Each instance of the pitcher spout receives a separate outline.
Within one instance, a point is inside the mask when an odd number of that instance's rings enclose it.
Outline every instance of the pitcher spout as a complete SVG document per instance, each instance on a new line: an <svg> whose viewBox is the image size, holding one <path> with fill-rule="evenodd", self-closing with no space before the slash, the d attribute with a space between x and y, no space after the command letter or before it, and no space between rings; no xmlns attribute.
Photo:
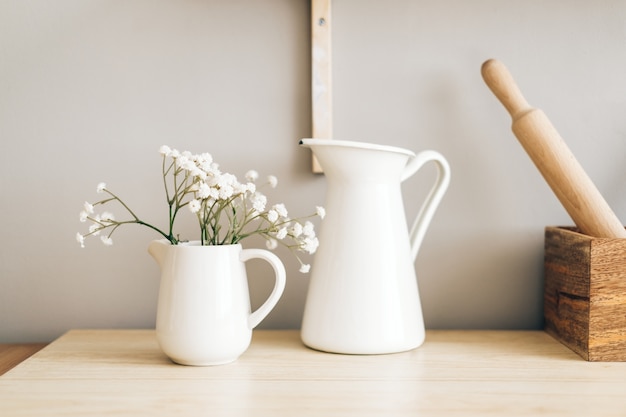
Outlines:
<svg viewBox="0 0 626 417"><path fill-rule="evenodd" d="M398 147L353 141L330 139L308 139L300 139L300 145L311 149L327 176L361 180L370 180L397 181L401 175L408 160L415 157L415 153L409 150Z"/></svg>
<svg viewBox="0 0 626 417"><path fill-rule="evenodd" d="M148 253L150 254L160 267L162 267L162 263L165 257L165 254L167 250L168 246L171 246L170 242L165 239L155 240L150 243L148 249Z"/></svg>

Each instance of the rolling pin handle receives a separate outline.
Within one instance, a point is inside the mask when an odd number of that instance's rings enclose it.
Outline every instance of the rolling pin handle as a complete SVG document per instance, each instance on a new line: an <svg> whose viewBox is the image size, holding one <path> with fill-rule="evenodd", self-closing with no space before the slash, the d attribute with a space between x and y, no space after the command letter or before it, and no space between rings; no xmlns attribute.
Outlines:
<svg viewBox="0 0 626 417"><path fill-rule="evenodd" d="M498 99L508 111L514 120L519 118L532 109L524 97L512 76L504 64L495 59L490 59L483 63L481 70L483 78L487 85Z"/></svg>

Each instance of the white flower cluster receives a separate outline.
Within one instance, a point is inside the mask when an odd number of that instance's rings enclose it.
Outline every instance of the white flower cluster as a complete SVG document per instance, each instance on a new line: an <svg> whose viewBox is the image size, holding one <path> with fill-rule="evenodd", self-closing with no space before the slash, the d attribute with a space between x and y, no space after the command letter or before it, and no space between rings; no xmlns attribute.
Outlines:
<svg viewBox="0 0 626 417"><path fill-rule="evenodd" d="M257 190L256 182L259 178L258 171L249 170L245 175L246 183L240 182L234 174L220 172L219 167L208 153L196 155L186 152L181 153L166 146L161 146L160 153L166 158L172 158L175 169L181 170L178 174L183 175L189 183L187 191L192 197L188 203L189 210L198 216L202 238L208 240L212 244L220 244L235 243L252 234L260 234L267 239L267 247L274 250L280 242L290 237L292 243L286 244L289 248L312 254L317 250L319 242L316 236L313 223L309 221L302 222L297 219L291 219L284 204L274 204L266 211L267 197ZM267 184L274 189L278 185L278 179L270 174L267 178ZM220 219L223 214L231 221L225 233L219 234L224 229ZM323 207L318 207L315 214L323 218L325 214ZM255 222L255 226L251 232L245 227ZM301 270L308 270L309 265L303 264Z"/></svg>
<svg viewBox="0 0 626 417"><path fill-rule="evenodd" d="M97 192L109 194L107 198L92 204L86 202L80 214L80 222L92 221L88 234L77 234L76 239L84 248L84 241L86 236L97 236L107 228L109 233L101 236L102 243L112 245L111 235L120 225L130 223L140 224L155 230L173 244L178 244L180 240L174 232L174 223L179 210L185 206L197 217L200 228L200 240L202 245L215 245L234 244L251 235L260 235L264 237L268 248L273 250L280 243L292 250L313 254L319 245L312 222L301 218L291 219L285 206L281 203L268 206L267 197L259 191L262 186L256 187L260 175L252 169L245 174L246 182L239 182L235 175L222 172L209 153L195 154L186 151L180 152L167 146L162 146L159 151L163 158L163 177L167 201L170 208L169 232L165 232L139 219L122 200L110 191L103 182L97 185ZM118 201L132 217L132 219L118 222L110 212L95 214L93 206ZM278 183L277 177L269 175L265 184L274 189ZM324 207L317 207L315 212L307 217L318 216L322 219L325 215ZM310 267L296 256L301 265L300 272L308 272Z"/></svg>
<svg viewBox="0 0 626 417"><path fill-rule="evenodd" d="M101 231L110 226L114 225L115 221L113 214L106 211L100 214L96 214L94 211L94 206L88 202L84 202L83 210L80 213L79 218L81 222L85 222L90 219L92 223L89 228L89 235L98 236L100 235ZM101 240L105 245L110 246L113 242L110 236L105 236L100 236ZM84 249L84 235L77 233L76 238ZM107 186L103 183L98 185L98 190L103 189Z"/></svg>

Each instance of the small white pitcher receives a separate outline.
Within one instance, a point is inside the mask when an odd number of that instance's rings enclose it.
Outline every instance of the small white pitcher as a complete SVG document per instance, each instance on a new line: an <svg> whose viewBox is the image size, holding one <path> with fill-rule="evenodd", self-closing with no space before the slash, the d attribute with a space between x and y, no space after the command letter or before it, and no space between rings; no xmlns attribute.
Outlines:
<svg viewBox="0 0 626 417"><path fill-rule="evenodd" d="M264 249L242 249L241 245L201 246L197 241L172 246L166 239L152 241L148 250L161 268L161 274L156 327L157 338L161 348L170 359L178 364L201 366L224 364L236 360L249 346L253 329L268 315L280 298L285 288L286 276L284 266L277 256ZM268 299L255 311L251 313L248 285L244 261L259 257L270 263L275 273L275 285Z"/></svg>

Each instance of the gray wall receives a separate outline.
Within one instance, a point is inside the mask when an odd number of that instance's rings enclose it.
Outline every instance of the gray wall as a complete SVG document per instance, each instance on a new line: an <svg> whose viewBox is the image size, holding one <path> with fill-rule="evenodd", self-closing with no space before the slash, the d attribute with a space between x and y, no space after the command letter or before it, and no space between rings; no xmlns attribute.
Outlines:
<svg viewBox="0 0 626 417"><path fill-rule="evenodd" d="M74 327L153 327L160 271L145 250L154 233L132 226L118 232L111 248L92 240L81 250L73 235L86 227L77 220L83 202L96 200L95 185L103 180L145 218L163 224L166 215L160 184L160 144L213 154L225 170L241 175L250 168L277 175L281 182L272 199L284 202L292 213L304 213L324 200L325 178L311 174L309 152L297 147L297 139L311 135L309 2L296 0L188 0L182 1L0 0L0 168L2 220L0 246L0 342L49 340ZM416 264L426 323L428 328L493 328L534 329L542 327L542 263L543 227L572 223L510 131L510 119L480 78L480 64L491 56L501 59L513 73L529 101L546 112L620 218L626 219L626 196L623 186L626 168L626 2L618 1L391 0L386 2L335 0L333 6L334 100L335 137L396 145L416 150L433 148L448 156L454 179L427 235ZM267 328L298 328L309 281L286 251L278 252L288 267L288 285L282 301L261 326ZM412 218L435 172L431 166L404 186L407 211ZM253 304L257 305L270 289L270 273L260 266L252 271Z"/></svg>

